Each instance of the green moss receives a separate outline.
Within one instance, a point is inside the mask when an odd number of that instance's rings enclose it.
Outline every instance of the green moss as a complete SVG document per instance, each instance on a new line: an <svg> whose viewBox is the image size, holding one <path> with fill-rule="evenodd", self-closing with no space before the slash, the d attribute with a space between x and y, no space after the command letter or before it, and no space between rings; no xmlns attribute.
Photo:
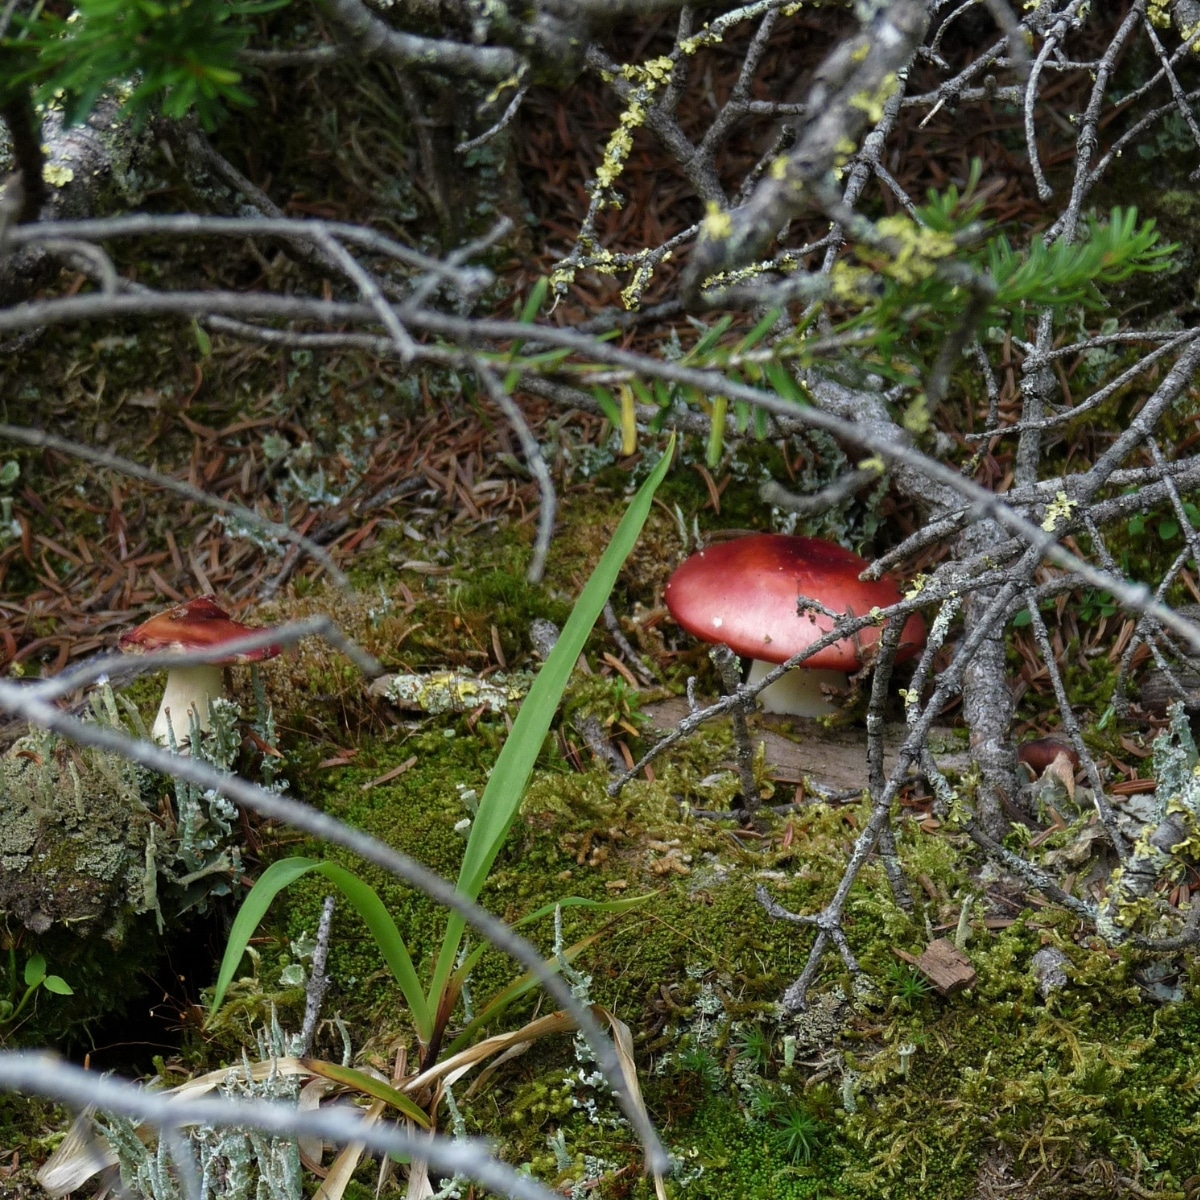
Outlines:
<svg viewBox="0 0 1200 1200"><path fill-rule="evenodd" d="M592 976L592 995L631 1026L648 1105L682 1167L672 1193L680 1197L853 1197L857 1200L973 1196L986 1162L1003 1162L1011 1179L1057 1172L1137 1172L1171 1196L1200 1156L1200 1076L1188 1050L1200 1033L1194 1005L1153 1008L1135 985L1136 956L1090 947L1068 915L1049 908L1024 913L1010 927L990 932L973 909L968 949L979 978L972 992L947 999L928 993L899 998L887 975L896 948L919 954L931 928L954 927L965 898L979 893L967 847L952 833L925 834L911 821L901 825L900 852L909 879L927 878L938 898L919 890L913 913L896 908L882 870L869 863L850 897L846 935L879 991L858 1004L822 1003L849 985L840 961L827 957L813 991L814 1008L830 1017L786 1067L781 1043L798 1026L781 1020L773 1002L804 965L811 933L768 920L753 895L759 881L792 911L814 912L827 900L867 808L810 805L793 815L786 849L778 827L748 850L720 826L691 820L682 806L712 798L703 781L729 752L729 729L716 724L659 764L655 782L637 781L613 799L601 769L572 772L553 749L544 754L482 900L508 920L565 895L607 898L653 892L653 901L613 920L571 909L563 915L567 944L605 929L577 964ZM319 746L290 751L289 775L305 798L455 877L464 843L453 827L468 814L459 789L481 790L507 730L501 721L443 718L360 738L353 765L318 770ZM498 1138L505 1158L564 1188L588 1180L591 1195L649 1197L648 1183L621 1170L636 1160L626 1132L592 1122L565 1081L578 1070L569 1039L547 1040L496 1074L479 1097L458 1096L471 1131ZM340 904L333 942L331 1004L372 1048L413 1039L396 987L358 918ZM268 998L298 1003L279 990L278 973L299 933L314 930L326 885L308 877L277 902L266 924L258 987L238 1020L265 1013ZM421 896L336 850L299 844L287 850L322 854L362 871L392 910L423 972L440 939L445 916ZM807 1164L780 1143L780 1122L753 1110L759 1090L783 1104L821 1105ZM1044 1002L1030 960L1047 943L1070 959L1068 987ZM471 981L476 1007L518 974L506 956L489 951ZM571 703L598 715L617 699L610 682L579 685ZM514 1028L545 1006L532 992L500 1018L494 1030ZM533 611L543 596L508 579L494 590ZM755 1059L744 1053L748 1026L767 1049ZM415 756L415 764L388 783L362 788ZM525 932L550 952L549 920ZM456 613L465 621L486 589L478 589ZM852 1112L843 1107L841 1083L852 1072ZM546 1140L561 1137L565 1168ZM814 1090L811 1076L821 1067L827 1081Z"/></svg>
<svg viewBox="0 0 1200 1200"><path fill-rule="evenodd" d="M474 565L450 596L451 609L470 624L478 639L487 639L493 626L497 629L503 652L512 659L525 659L530 653L529 629L534 619L548 619L561 628L570 614L570 604L561 597L553 595L545 587L529 583L525 577L529 554L527 547L501 543L489 553L482 553L483 569Z"/></svg>
<svg viewBox="0 0 1200 1200"><path fill-rule="evenodd" d="M602 770L572 771L552 737L482 900L509 920L566 894L605 899L653 892L653 900L615 920L571 909L563 918L568 944L604 930L578 962L593 978L592 993L630 1025L647 1100L682 1168L669 1187L676 1197L973 1197L985 1162L1001 1161L1011 1179L1050 1178L1136 1176L1148 1190L1176 1196L1200 1157L1199 1071L1193 1061L1200 966L1189 964L1188 1003L1161 1009L1146 1002L1136 982L1137 957L1093 948L1071 918L1044 907L995 932L974 917L969 951L979 982L969 995L900 997L886 976L896 948L919 954L930 932L954 928L964 899L980 890L969 848L944 829L931 837L905 822L899 848L908 878L926 877L938 899L919 891L914 912L897 910L881 870L869 864L849 897L847 938L880 992L855 1006L831 999L849 982L837 956L826 958L813 990L814 1010L830 1018L785 1067L782 1044L798 1027L781 1019L774 1002L806 962L812 931L768 920L753 896L759 882L792 911L815 913L828 898L867 814L862 807L807 806L793 816L786 849L778 825L759 841L686 816L686 806L716 808L725 794L711 778L730 755L729 727L719 722L680 746L614 800ZM393 528L354 564L361 594L348 598L320 587L286 598L262 620L326 612L392 668L484 670L493 655L492 626L511 667L530 666L529 621L541 615L560 623L615 523L629 475L615 469L565 507L544 586L525 583L530 528L450 534L442 545L417 546ZM502 720L414 719L368 700L356 672L315 639L263 668L284 734L292 791L455 878L465 842L453 827L468 814L459 788L480 792L507 730ZM589 1195L649 1197L627 1129L592 1124L564 1082L579 1069L568 1037L541 1043L500 1070L477 1097L457 1093L471 1131L499 1138L506 1158L566 1187L586 1177L588 1156L609 1162ZM398 991L365 927L339 903L330 964L335 983L327 1007L346 1018L355 1044L380 1057L392 1038L413 1042ZM275 904L263 928L257 982L235 993L230 1023L204 1053L236 1056L252 1021L262 1021L274 1001L287 1024L298 1024L301 996L278 980L299 933L314 931L327 885L308 877ZM755 493L762 470L786 478L779 449L764 442L741 457L714 513L700 472L688 464L673 474L665 495L689 525L760 527L765 518ZM127 349L71 332L90 397L105 366L109 398L131 398L149 346L166 377L191 378L188 347L156 329ZM267 853L319 853L361 871L386 900L423 971L440 940L446 917L422 896L339 851L281 838ZM614 600L621 615L655 603L683 544L675 517L657 505ZM351 358L292 364L280 405L315 397L314 438L327 437L356 364ZM777 1121L752 1111L756 1090L809 1105L821 1086L832 1096L820 1113L821 1138L805 1164L779 1146ZM635 723L636 702L609 679L579 677L565 706L564 737L576 712ZM1068 647L1068 687L1096 710L1113 684L1111 664ZM1111 544L1135 575L1154 577L1179 543L1115 532ZM86 995L98 995L128 971L50 954L50 967ZM1044 943L1058 947L1071 961L1068 987L1044 1002L1029 961ZM48 362L45 386L78 403L74 433L94 438L110 402L92 403ZM476 1007L519 970L500 953L486 953L472 979ZM182 449L170 398L149 418L167 466ZM864 545L873 511L866 502L827 533ZM500 1019L495 1029L516 1027L545 1003L533 992ZM9 374L11 417L42 403ZM202 393L188 414L218 426L225 409ZM437 556L448 576L399 571L407 559ZM139 684L138 705L151 717L162 681ZM1115 426L1129 411L1120 395L1098 417ZM841 1107L842 1071L852 1071L855 1112ZM545 1139L561 1132L570 1166L561 1168ZM358 751L349 766L319 767L337 748ZM843 464L812 452L813 479ZM526 931L549 953L550 920ZM340 1038L323 1032L319 1051L340 1057ZM413 766L384 785L365 786L415 757ZM95 514L80 514L70 530L87 535ZM747 1025L767 1050L747 1056ZM235 688L248 701L248 672L235 672Z"/></svg>

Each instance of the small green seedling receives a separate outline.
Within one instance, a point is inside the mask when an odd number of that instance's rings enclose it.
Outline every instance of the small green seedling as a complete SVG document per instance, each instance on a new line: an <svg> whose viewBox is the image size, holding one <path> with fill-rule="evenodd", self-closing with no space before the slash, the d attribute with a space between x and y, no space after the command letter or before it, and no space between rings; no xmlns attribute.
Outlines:
<svg viewBox="0 0 1200 1200"><path fill-rule="evenodd" d="M40 954L32 955L25 964L23 976L26 989L20 1000L16 1001L16 973L15 948L10 951L11 981L11 997L0 1001L0 1025L10 1025L16 1022L40 987L56 995L66 996L73 995L73 990L60 976L47 973L45 957Z"/></svg>

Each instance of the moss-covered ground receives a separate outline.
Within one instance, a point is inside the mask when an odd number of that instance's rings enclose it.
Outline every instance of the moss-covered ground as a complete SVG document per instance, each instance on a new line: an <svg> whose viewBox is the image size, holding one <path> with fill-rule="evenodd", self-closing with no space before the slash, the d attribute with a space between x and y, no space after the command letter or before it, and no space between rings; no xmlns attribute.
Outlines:
<svg viewBox="0 0 1200 1200"><path fill-rule="evenodd" d="M575 964L591 976L591 996L631 1026L647 1105L679 1163L668 1194L684 1197L975 1197L1004 1182L1013 1195L1191 1195L1200 1156L1197 972L1177 962L1184 1001L1159 1005L1137 980L1138 958L1104 948L1073 918L1054 908L1013 906L1011 922L987 919L977 861L953 835L904 822L899 851L918 900L912 913L895 906L882 871L868 866L852 895L847 933L866 975L854 981L835 958L826 960L808 1013L784 1020L775 1002L806 961L811 935L769 920L753 896L760 883L791 911L812 912L829 896L865 814L861 806L810 805L755 832L689 818L686 807L713 807L732 790L729 731L716 727L683 745L615 799L606 794L609 777L566 722L545 744L529 794L480 899L509 921L564 896L648 899L617 918L573 908L563 912L564 943L598 935ZM280 712L294 793L453 877L465 845L460 827L508 731L503 718L400 714L370 701L336 657L314 645L265 673ZM527 628L534 616L562 620L571 592L610 517L570 518L561 536L563 573L540 588L523 583L520 538L451 547L451 563L472 562L472 574L437 576L411 613L368 602L387 572L387 541L365 564L361 603L321 591L279 605L279 616L329 610L393 668L467 667L496 630L509 665L532 666ZM476 1094L455 1090L468 1129L494 1139L503 1156L576 1195L650 1196L633 1139L568 1038L538 1044L494 1073ZM278 980L315 924L328 884L308 876L277 901L260 933L256 962L216 1023L189 1047L193 1065L231 1055L274 1002L287 1022L299 1023L303 995ZM344 903L335 918L327 1015L343 1017L364 1059L386 1070L398 1043L417 1049L401 995L364 925ZM343 852L267 835L267 854L321 854L358 871L384 898L421 970L436 952L445 918L431 902ZM976 987L948 999L931 991L893 952L919 953L932 937L955 933L964 904ZM604 639L597 633L586 655L593 675L576 677L566 704L630 718L632 692L615 676L602 677ZM500 953L486 953L471 977L476 1011L518 973ZM1047 999L1040 994L1030 959L1047 945L1068 956L1068 984ZM515 1028L545 1008L533 991L502 1013L489 1032ZM658 512L648 528L646 563L661 562L675 524ZM548 917L525 931L550 953L553 932ZM336 1058L341 1034L327 1026L318 1049ZM644 596L644 581L632 575L628 594ZM643 742L622 733L635 754Z"/></svg>
<svg viewBox="0 0 1200 1200"><path fill-rule="evenodd" d="M1154 1005L1133 981L1134 960L1093 945L1065 914L1043 910L995 931L974 920L968 949L980 979L970 993L941 999L895 961L891 947L919 953L929 927L943 924L956 905L926 898L911 915L894 907L881 872L867 870L852 905L851 939L872 986L860 991L831 963L816 988L815 1018L781 1021L774 1003L802 965L810 939L767 919L752 894L762 880L789 909L810 911L827 895L862 811L814 806L747 846L733 830L679 819L676 802L699 789L706 753L721 753L720 739L707 739L649 784L634 785L613 803L596 768L581 776L547 760L481 899L510 920L559 897L650 894L649 902L618 918L565 914L564 941L605 930L579 963L593 978L591 994L633 1027L647 1103L681 1165L673 1194L701 1197L974 1197L983 1163L1001 1156L1014 1180L1038 1178L1137 1177L1150 1195L1182 1195L1200 1151L1200 1076L1193 1053L1200 1032L1190 976L1183 1004ZM606 1099L578 1080L589 1073L565 1038L513 1061L462 1106L471 1129L500 1140L503 1156L561 1184L586 1182L597 1196L645 1194L629 1132ZM466 731L461 721L362 745L357 763L307 791L305 797L449 874L463 845L453 827L465 814L458 788L479 787L499 739L495 726ZM382 1066L396 1040L414 1044L401 998L363 926L344 909L335 925L329 1011L340 1013ZM218 1043L226 1043L241 1021L262 1017L277 974L301 933L313 931L326 886L306 879L279 902L268 923L257 978L228 1011ZM946 842L910 827L901 842L905 864L950 902L970 892L964 865ZM444 919L430 903L371 869L361 870L391 909L419 963L434 953ZM1047 1001L1039 996L1030 960L1046 944L1062 949L1071 961L1069 984ZM483 958L471 984L477 1008L514 977L514 967L497 953ZM517 1027L540 1007L532 995L508 1010L491 1031ZM362 784L415 755L418 763L394 782L363 792ZM548 920L531 935L550 950ZM300 998L294 992L286 1014L298 1020Z"/></svg>
<svg viewBox="0 0 1200 1200"><path fill-rule="evenodd" d="M754 527L769 519L754 498L763 471L780 472L787 449L762 444L730 470L717 515L693 446L669 478L613 596L629 637L665 672L666 689L635 691L603 656L615 649L598 626L542 751L530 790L480 899L509 921L563 897L645 900L619 915L575 908L563 911L563 943L588 942L575 965L591 977L590 996L630 1026L645 1100L679 1166L665 1186L676 1197L1030 1197L1194 1194L1200 1157L1199 974L1189 962L1172 963L1184 999L1164 1006L1139 982L1137 957L1105 949L1068 914L1014 897L1007 921L996 919L977 860L952 833L902 821L899 853L917 900L912 912L896 907L882 871L869 864L852 893L846 933L865 974L852 980L835 956L825 959L808 1012L785 1020L776 1003L806 962L811 932L769 920L753 895L761 883L792 912L815 912L832 892L865 814L862 806L810 804L752 830L694 819L689 808L724 808L736 790L729 728L717 724L686 741L613 799L606 767L592 758L574 720L590 713L636 756L649 742L637 714L641 700L678 689L690 670L710 687L705 661L661 617L661 589L692 525ZM537 617L561 624L619 517L630 474L600 453L598 476L582 473L583 450L565 430L564 504L544 584L525 582L532 526L514 521L457 527L388 520L352 563L353 593L300 578L254 618L262 622L326 613L393 671L537 669L530 629ZM350 663L313 638L262 668L292 793L454 877L466 842L460 829L509 730L504 716L406 714L371 696ZM502 1156L579 1197L651 1196L634 1140L568 1036L539 1043L505 1064L472 1094L465 1079L454 1091L468 1129L493 1139ZM187 1007L175 1052L158 1060L167 1079L237 1060L274 1005L285 1025L299 1026L304 1000L293 969L329 885L308 875L275 901L220 1015L203 1026ZM418 1051L403 999L367 929L343 902L334 921L326 1017L343 1019L358 1059L389 1071L398 1045ZM425 975L446 921L432 902L348 855L257 824L247 851L250 874L288 853L325 857L358 871L383 898ZM1116 669L1109 658L1083 652L1102 639L1107 615L1099 603L1046 615L1066 633L1068 685L1097 716ZM951 998L936 995L899 957L959 928L963 906L977 986ZM472 974L469 996L476 1012L518 973L501 953L486 952ZM819 530L864 547L887 513L869 503ZM1044 999L1030 961L1046 945L1069 958L1067 986ZM4 1139L29 1159L45 1153L49 1116L37 1116ZM518 1028L546 1006L531 990L490 1023L488 1033ZM343 1037L332 1022L321 1027L316 1053L340 1059ZM191 967L196 980L212 982L221 934ZM1130 555L1168 554L1170 538L1130 539ZM142 680L129 693L148 719L158 699L155 686ZM549 955L554 937L547 917L524 930ZM349 1195L372 1195L374 1168L363 1168ZM252 708L249 674L234 673L236 697ZM1117 726L1095 738L1116 746Z"/></svg>
<svg viewBox="0 0 1200 1200"><path fill-rule="evenodd" d="M635 756L648 744L636 716L640 697L603 656L616 649L598 626L541 755L529 793L480 899L510 921L564 896L646 900L621 915L565 909L564 943L591 938L576 965L591 976L591 996L630 1026L646 1104L680 1165L666 1186L673 1197L920 1197L1193 1195L1200 1158L1200 1081L1195 968L1175 962L1184 1000L1163 1006L1137 980L1138 960L1103 948L1067 914L1014 898L1006 925L984 901L978 861L950 834L904 821L899 851L918 903L912 913L896 908L881 871L869 865L852 893L847 934L866 975L855 983L834 956L825 960L809 1013L785 1021L776 1002L804 965L812 934L768 919L753 894L760 883L793 912L815 912L833 891L864 810L811 804L752 831L693 819L688 808L722 808L735 792L729 729L714 725L678 747L614 799L574 720L590 712ZM544 584L526 583L530 522L449 522L427 502L381 525L349 564L356 590L348 594L300 576L253 618L262 623L325 612L393 671L536 669L530 625L538 617L561 623L617 522L630 480L628 466L566 424L556 431L563 505ZM508 733L504 716L431 716L400 712L367 695L364 681L341 655L313 638L262 668L293 795L363 828L453 878L465 844L459 827ZM476 1094L455 1090L468 1129L494 1139L500 1153L575 1196L650 1196L634 1140L566 1037L539 1043L501 1067ZM689 671L712 688L705 660L663 617L660 591L692 528L760 528L772 518L756 500L763 474L836 475L844 460L816 446L759 444L725 465L717 510L693 444L669 477L613 596L628 635L677 691ZM303 935L313 933L327 884L309 875L276 900L220 1016L201 1029L192 994L177 1006L184 1030L159 1062L170 1080L237 1059L274 1004L286 1025L299 1025L304 999L291 971ZM342 1018L359 1058L388 1071L398 1044L417 1050L403 1000L365 926L341 903L334 925L326 1016ZM267 397L256 409L274 421L307 396L306 426L319 454L332 454L349 393L367 373L355 362L297 363L272 394L259 364L219 352L209 364L214 393L245 370ZM251 874L288 853L324 856L360 871L385 900L422 971L436 951L446 918L430 902L375 870L277 828L253 826L246 861ZM1095 649L1115 633L1101 598L1045 614L1064 642L1063 666L1081 711L1102 712L1117 666ZM238 409L202 397L178 411L168 391L196 357L177 334L141 334L163 365L152 429L165 467L187 456L177 417L219 427ZM965 903L977 986L949 999L932 992L898 958L957 928ZM807 532L837 537L864 550L890 514L885 496L856 501ZM124 373L121 347L79 337L89 389L104 374L121 410L144 384ZM1070 958L1068 985L1047 1000L1038 993L1030 959L1047 944ZM476 1012L517 972L500 953L484 953L470 982ZM1115 547L1138 576L1174 552L1169 529ZM75 436L101 441L106 409L73 400L72 379L60 379ZM3 1139L28 1161L44 1154L50 1118L35 1113ZM65 529L34 523L61 543L92 535L102 512L68 511ZM211 983L222 945L219 928L190 960L191 982ZM517 1028L546 1005L530 991L489 1025L489 1033ZM1030 686L1022 711L1033 718L1049 689L1020 648L1012 658ZM400 422L418 403L413 394L374 389L371 402ZM10 554L9 589L37 585L35 566ZM38 492L50 486L38 456L20 455L25 480ZM321 1029L316 1052L340 1059L342 1036L331 1023ZM149 719L157 703L157 686L142 680L129 693ZM553 923L547 917L525 930L549 954ZM239 433L226 453L254 458L259 442ZM233 673L238 700L253 707L248 673ZM174 518L153 507L147 532L156 537ZM362 1168L354 1195L372 1195L373 1169ZM1088 735L1114 750L1124 729ZM26 420L33 393L8 414ZM59 490L76 486L59 463ZM13 379L12 397L38 385Z"/></svg>

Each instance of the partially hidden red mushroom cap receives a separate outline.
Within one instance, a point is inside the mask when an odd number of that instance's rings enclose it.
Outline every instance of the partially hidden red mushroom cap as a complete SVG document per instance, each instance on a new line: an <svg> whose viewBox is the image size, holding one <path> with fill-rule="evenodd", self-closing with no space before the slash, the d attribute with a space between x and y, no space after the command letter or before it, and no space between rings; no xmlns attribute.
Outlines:
<svg viewBox="0 0 1200 1200"><path fill-rule="evenodd" d="M137 627L121 635L118 644L121 650L128 653L146 653L162 651L188 652L215 648L263 631L234 620L209 596L201 596L156 615ZM213 662L230 664L255 662L271 658L280 653L281 646L269 645L255 650L232 654Z"/></svg>
<svg viewBox="0 0 1200 1200"><path fill-rule="evenodd" d="M902 598L891 580L865 582L857 578L869 565L862 557L826 540L783 535L756 534L717 544L688 558L672 575L664 595L670 613L685 630L707 641L724 643L741 656L780 663L807 648L834 628L834 620L816 612L798 612L797 599L805 596L840 614L864 616L874 608L886 608ZM861 650L879 641L880 628L870 624L853 639L843 639L804 660L803 667L853 672L862 665ZM904 625L897 661L918 655L926 640L925 624L916 613Z"/></svg>
<svg viewBox="0 0 1200 1200"><path fill-rule="evenodd" d="M1030 768L1035 777L1039 777L1059 756L1065 756L1073 771L1077 771L1081 764L1080 756L1073 746L1063 739L1054 735L1024 742L1017 750L1018 761Z"/></svg>

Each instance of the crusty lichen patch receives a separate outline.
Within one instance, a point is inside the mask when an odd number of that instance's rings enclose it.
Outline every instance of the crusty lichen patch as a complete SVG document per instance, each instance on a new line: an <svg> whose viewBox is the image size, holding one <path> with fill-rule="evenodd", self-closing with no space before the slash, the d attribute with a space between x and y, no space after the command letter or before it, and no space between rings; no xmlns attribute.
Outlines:
<svg viewBox="0 0 1200 1200"><path fill-rule="evenodd" d="M154 892L146 884L146 847L153 821L141 798L139 772L130 764L93 750L78 750L46 733L34 733L18 742L0 762L0 910L14 917L33 933L43 934L54 924L92 927L97 935L119 941L126 916L154 906Z"/></svg>

